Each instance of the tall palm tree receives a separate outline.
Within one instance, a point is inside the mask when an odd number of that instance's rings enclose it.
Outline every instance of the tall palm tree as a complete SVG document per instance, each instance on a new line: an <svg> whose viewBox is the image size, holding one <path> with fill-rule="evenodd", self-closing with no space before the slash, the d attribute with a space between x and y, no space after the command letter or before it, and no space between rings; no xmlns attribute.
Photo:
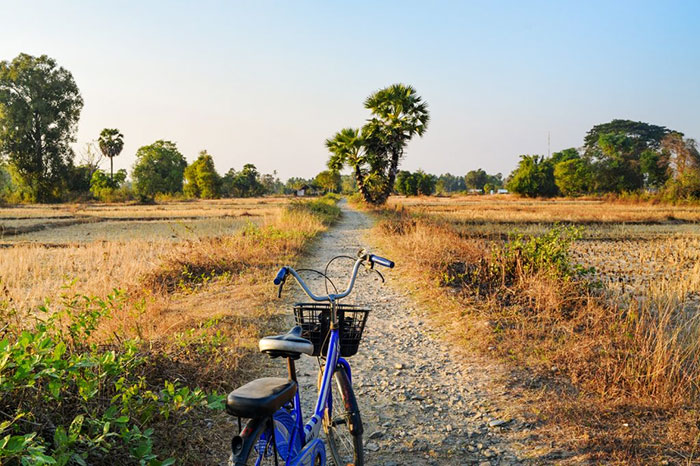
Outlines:
<svg viewBox="0 0 700 466"><path fill-rule="evenodd" d="M391 193L405 145L416 135L422 136L426 130L429 119L427 105L411 86L395 84L370 95L365 102L365 107L371 111L372 116L361 130L345 128L326 141L326 145L332 155L327 165L333 170L340 170L343 166L348 165L353 168L358 187L365 200L373 204L383 204Z"/></svg>
<svg viewBox="0 0 700 466"><path fill-rule="evenodd" d="M368 122L363 129L366 139L367 151L377 157L378 167L385 169L384 175L385 183L374 202L378 204L383 204L390 194L394 184L400 160L404 153L405 145L416 135L421 136L426 132L429 119L429 112L426 104L411 85L395 84L378 91L368 97L365 102L365 107L372 112L373 116Z"/></svg>
<svg viewBox="0 0 700 466"><path fill-rule="evenodd" d="M99 147L104 156L109 157L110 161L110 178L113 179L113 157L117 156L121 153L124 144L123 139L124 135L120 133L118 129L108 129L106 128L101 131L98 141Z"/></svg>

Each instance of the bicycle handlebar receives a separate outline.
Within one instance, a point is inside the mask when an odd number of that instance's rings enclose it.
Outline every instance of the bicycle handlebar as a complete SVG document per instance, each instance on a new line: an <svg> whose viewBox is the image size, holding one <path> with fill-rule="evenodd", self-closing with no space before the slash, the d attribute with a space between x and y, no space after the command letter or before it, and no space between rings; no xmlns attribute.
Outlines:
<svg viewBox="0 0 700 466"><path fill-rule="evenodd" d="M393 261L371 254L362 254L356 261L354 265L350 280L346 289L341 293L330 294L325 296L317 296L311 291L306 283L292 267L285 266L280 269L273 281L275 285L283 286L288 274L292 275L305 293L313 300L319 302L329 301L329 302L344 298L350 294L354 286L359 268L366 260L373 264L375 263L392 269L395 265ZM280 294L281 296L281 287Z"/></svg>
<svg viewBox="0 0 700 466"><path fill-rule="evenodd" d="M285 279L288 271L287 267L282 267L277 274L277 275L273 281L275 285L279 285L284 282Z"/></svg>
<svg viewBox="0 0 700 466"><path fill-rule="evenodd" d="M378 264L388 268L393 268L395 264L393 261L371 254L370 253L369 258L370 262Z"/></svg>

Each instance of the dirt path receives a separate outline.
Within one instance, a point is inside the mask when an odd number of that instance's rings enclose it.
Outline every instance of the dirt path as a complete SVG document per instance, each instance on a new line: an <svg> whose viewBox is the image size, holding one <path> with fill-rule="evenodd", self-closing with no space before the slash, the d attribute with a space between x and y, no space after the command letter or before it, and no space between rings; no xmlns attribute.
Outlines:
<svg viewBox="0 0 700 466"><path fill-rule="evenodd" d="M408 294L392 283L392 271L386 271L387 283L383 285L370 274L358 279L353 299L343 302L366 305L372 309L358 355L349 358L353 371L353 381L365 428L366 464L371 465L463 465L467 464L494 465L522 464L523 438L529 428L524 421L512 419L507 410L509 400L497 369L457 354L432 330L427 317L414 303ZM339 254L355 255L362 246L371 250L371 240L367 234L373 223L368 216L342 204L343 216L337 225L319 239L313 256L304 261L303 266L321 269L330 258ZM303 357L299 364L301 390L306 396L305 416L311 409L316 384L317 362L315 358ZM339 289L345 286L351 263L347 260L332 268L331 277L338 277ZM316 281L314 289L320 292L324 289L321 281ZM302 295L298 293L293 298L302 301ZM538 462L553 458L540 457Z"/></svg>

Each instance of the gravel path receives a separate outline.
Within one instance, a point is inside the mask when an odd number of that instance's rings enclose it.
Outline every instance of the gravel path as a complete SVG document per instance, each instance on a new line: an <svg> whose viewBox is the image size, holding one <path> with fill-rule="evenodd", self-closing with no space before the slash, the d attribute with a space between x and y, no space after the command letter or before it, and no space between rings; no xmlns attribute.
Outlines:
<svg viewBox="0 0 700 466"><path fill-rule="evenodd" d="M524 421L511 418L504 406L509 406L512 396L505 393L498 369L468 356L456 354L431 327L427 316L412 300L404 288L392 285L392 271L386 271L387 284L382 285L375 275L365 274L357 283L353 298L343 302L365 305L372 309L358 354L349 359L353 372L353 381L365 429L366 465L494 465L521 464L522 445L515 437L522 437L529 427ZM328 259L339 254L355 255L362 246L372 250L367 233L373 222L367 215L349 208L342 203L343 217L333 228L319 239L313 255L302 266L322 269ZM306 403L304 413L310 413L316 388L317 362L315 358L304 357L298 362L300 386ZM344 288L352 262L344 260L331 270L330 277L339 277L339 287ZM321 281L310 281L318 293L324 289ZM295 292L294 299L303 300L301 294Z"/></svg>

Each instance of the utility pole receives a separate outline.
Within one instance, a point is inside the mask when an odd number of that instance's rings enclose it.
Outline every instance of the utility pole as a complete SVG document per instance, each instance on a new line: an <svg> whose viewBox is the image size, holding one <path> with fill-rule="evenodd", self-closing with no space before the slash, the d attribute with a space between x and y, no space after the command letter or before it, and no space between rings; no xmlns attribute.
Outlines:
<svg viewBox="0 0 700 466"><path fill-rule="evenodd" d="M548 149L547 156L549 159L550 155L550 146L551 148L550 139L550 131L548 131L548 139L547 144L548 142Z"/></svg>

